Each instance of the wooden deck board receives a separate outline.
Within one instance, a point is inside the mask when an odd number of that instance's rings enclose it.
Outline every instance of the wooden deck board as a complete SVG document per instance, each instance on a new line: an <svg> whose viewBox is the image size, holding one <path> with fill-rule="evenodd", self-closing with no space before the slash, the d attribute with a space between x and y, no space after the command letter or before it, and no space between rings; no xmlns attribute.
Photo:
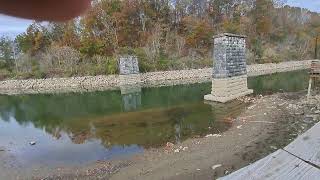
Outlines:
<svg viewBox="0 0 320 180"><path fill-rule="evenodd" d="M320 179L320 123L318 123L306 132L298 137L298 138L282 150L279 150L272 154L254 163L231 174L225 177L220 178L220 180L243 180L278 179L301 179L316 180Z"/></svg>
<svg viewBox="0 0 320 180"><path fill-rule="evenodd" d="M293 180L299 180L303 179L314 180L318 180L320 177L320 170L314 167L294 156L283 150L279 150L274 153L270 155L265 158L260 160L255 163L248 166L227 176L219 179L222 180L246 180L275 179L284 180L288 179Z"/></svg>
<svg viewBox="0 0 320 180"><path fill-rule="evenodd" d="M297 138L295 141L290 144L285 148L283 149L304 160L316 165L320 167L320 123L318 123L305 133Z"/></svg>

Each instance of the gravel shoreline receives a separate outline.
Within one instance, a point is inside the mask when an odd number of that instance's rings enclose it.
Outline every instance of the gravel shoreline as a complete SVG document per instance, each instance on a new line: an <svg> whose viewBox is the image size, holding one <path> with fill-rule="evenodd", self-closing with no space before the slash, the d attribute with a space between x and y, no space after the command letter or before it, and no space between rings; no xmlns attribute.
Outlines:
<svg viewBox="0 0 320 180"><path fill-rule="evenodd" d="M10 95L19 94L57 93L70 92L102 91L107 90L114 90L126 86L138 85L144 87L166 86L182 84L208 82L211 80L212 68L207 68L203 69L182 70L172 71L150 72L133 75L113 75L77 77L65 78L34 79L22 80L12 80L0 81L0 94L6 94ZM312 60L307 60L303 61L292 61L275 64L274 63L266 64L256 64L247 66L248 76L257 76L281 72L309 69Z"/></svg>

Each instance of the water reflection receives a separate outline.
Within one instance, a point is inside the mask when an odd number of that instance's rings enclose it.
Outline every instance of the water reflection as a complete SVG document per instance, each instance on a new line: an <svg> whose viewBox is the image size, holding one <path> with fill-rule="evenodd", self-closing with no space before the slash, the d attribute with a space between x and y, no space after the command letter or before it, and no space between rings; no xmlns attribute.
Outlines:
<svg viewBox="0 0 320 180"><path fill-rule="evenodd" d="M216 119L216 121L211 123L215 123L220 122L231 124L233 120L232 118L237 116L243 112L249 104L236 100L235 100L223 104L210 101L205 101L205 104L207 104L211 106L212 108L212 115L213 119Z"/></svg>
<svg viewBox="0 0 320 180"><path fill-rule="evenodd" d="M134 86L124 86L120 87L120 89L122 97L122 102L124 110L125 111L131 111L138 110L141 106L141 86L136 85Z"/></svg>
<svg viewBox="0 0 320 180"><path fill-rule="evenodd" d="M50 164L69 163L82 163L94 160L108 159L140 152L145 148L161 146L167 142L179 142L193 136L203 135L222 132L228 129L229 124L219 123L214 124L216 120L212 112L212 106L204 104L202 100L203 95L210 91L210 86L204 84L154 88L123 88L119 91L98 92L90 93L54 94L42 95L0 96L0 146L10 149L10 153L27 163L31 161ZM33 147L27 143L35 140L38 144Z"/></svg>
<svg viewBox="0 0 320 180"><path fill-rule="evenodd" d="M294 92L303 90L307 89L309 76L308 71L304 70L302 71L297 71L282 73L278 73L270 75L261 76L255 77L250 77L248 80L248 85L249 89L254 89L254 93L259 94L267 94L277 92Z"/></svg>
<svg viewBox="0 0 320 180"><path fill-rule="evenodd" d="M152 88L130 87L123 87L118 91L59 94L8 96L0 96L0 146L6 149L20 161L27 163L38 163L50 165L85 163L91 161L107 159L142 152L145 148L161 146L167 142L179 142L191 137L224 132L231 126L231 120L242 112L247 105L237 101L225 104L203 103L203 96L211 91L211 83L204 84L185 85L166 87ZM304 71L301 75L283 74L280 79L279 75L263 77L249 80L249 87L262 94L264 89L271 90L280 88L292 90L299 90L305 86L300 83L307 75ZM37 141L37 146L29 146L29 141ZM291 80L287 78L296 78L299 80ZM286 86L277 82L284 82Z"/></svg>

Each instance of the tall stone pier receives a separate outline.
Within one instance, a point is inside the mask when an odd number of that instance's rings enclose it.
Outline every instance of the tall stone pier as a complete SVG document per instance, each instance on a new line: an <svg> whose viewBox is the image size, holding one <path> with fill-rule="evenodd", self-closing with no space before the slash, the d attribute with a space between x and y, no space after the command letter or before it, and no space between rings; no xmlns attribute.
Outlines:
<svg viewBox="0 0 320 180"><path fill-rule="evenodd" d="M253 90L249 90L247 86L246 51L246 36L237 35L228 33L224 33L214 37L214 66L213 71L212 90L211 94L205 96L204 98L205 100L219 102L224 103L249 94L253 93Z"/></svg>
<svg viewBox="0 0 320 180"><path fill-rule="evenodd" d="M119 84L121 86L127 85L140 84L141 82L141 77L139 71L138 58L135 56L128 55L124 56L121 56L118 61L119 71L120 75Z"/></svg>
<svg viewBox="0 0 320 180"><path fill-rule="evenodd" d="M120 75L126 75L135 74L139 74L138 58L136 56L132 56L128 55L126 56L121 56L119 59L119 71Z"/></svg>

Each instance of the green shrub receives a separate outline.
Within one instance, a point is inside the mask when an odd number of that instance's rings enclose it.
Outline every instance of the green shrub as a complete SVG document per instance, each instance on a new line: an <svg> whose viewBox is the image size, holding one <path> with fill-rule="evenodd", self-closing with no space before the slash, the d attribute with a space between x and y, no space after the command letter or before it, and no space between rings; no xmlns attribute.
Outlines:
<svg viewBox="0 0 320 180"><path fill-rule="evenodd" d="M119 54L122 55L135 55L136 54L135 49L134 49L130 47L122 47L120 48L119 49Z"/></svg>
<svg viewBox="0 0 320 180"><path fill-rule="evenodd" d="M262 58L264 59L264 63L277 63L281 62L281 61L277 53L273 48L269 47L265 49L263 53L263 57Z"/></svg>
<svg viewBox="0 0 320 180"><path fill-rule="evenodd" d="M10 77L11 76L11 72L10 72L6 69L0 69L0 80L4 80Z"/></svg>
<svg viewBox="0 0 320 180"><path fill-rule="evenodd" d="M29 79L33 78L33 77L32 73L28 72L16 72L14 76L12 77L15 79Z"/></svg>
<svg viewBox="0 0 320 180"><path fill-rule="evenodd" d="M0 69L8 69L8 65L6 61L5 60L1 60L0 58Z"/></svg>
<svg viewBox="0 0 320 180"><path fill-rule="evenodd" d="M32 72L32 77L37 79L41 79L46 77L46 74L43 72L39 70L35 70L37 71Z"/></svg>
<svg viewBox="0 0 320 180"><path fill-rule="evenodd" d="M166 57L162 56L162 58L161 56L157 62L157 66L156 69L162 71L170 70L170 60Z"/></svg>
<svg viewBox="0 0 320 180"><path fill-rule="evenodd" d="M251 43L252 45L252 50L254 54L255 58L256 60L257 58L258 63L262 63L264 62L261 62L262 60L263 55L264 51L262 44L262 42L259 38L257 39L253 39Z"/></svg>
<svg viewBox="0 0 320 180"><path fill-rule="evenodd" d="M106 67L106 74L117 74L118 72L118 63L116 58L114 57L108 57L107 60L105 67Z"/></svg>
<svg viewBox="0 0 320 180"><path fill-rule="evenodd" d="M135 52L134 55L136 55L138 59L139 62L139 66L140 72L147 72L154 71L155 69L155 64L154 64L148 59L146 54L144 50L145 49L140 48L136 48L134 52Z"/></svg>

